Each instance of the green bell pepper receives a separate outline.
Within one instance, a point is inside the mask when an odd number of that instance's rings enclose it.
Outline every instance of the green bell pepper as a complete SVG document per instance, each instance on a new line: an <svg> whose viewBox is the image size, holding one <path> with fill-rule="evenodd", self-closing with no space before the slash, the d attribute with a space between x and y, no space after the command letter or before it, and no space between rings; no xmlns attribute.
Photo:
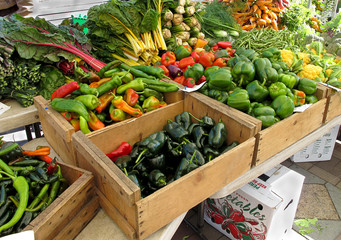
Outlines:
<svg viewBox="0 0 341 240"><path fill-rule="evenodd" d="M177 60L178 60L178 61L182 59L190 56L191 54L191 52L182 45L179 45L174 52L175 55Z"/></svg>
<svg viewBox="0 0 341 240"><path fill-rule="evenodd" d="M281 119L283 119L293 114L294 108L295 108L293 100L289 97L285 95L281 95L277 97L272 101L271 106L275 111L277 116Z"/></svg>
<svg viewBox="0 0 341 240"><path fill-rule="evenodd" d="M276 112L275 111L272 107L268 106L260 106L253 109L252 114L253 116L262 121L262 128L266 128L274 124L275 122L275 116Z"/></svg>
<svg viewBox="0 0 341 240"><path fill-rule="evenodd" d="M285 62L277 62L277 65L278 63L283 71L284 72L289 70L289 67L287 63Z"/></svg>
<svg viewBox="0 0 341 240"><path fill-rule="evenodd" d="M234 86L234 84L232 80L232 76L230 71L222 68L209 74L206 79L209 88L212 89L227 91L231 90Z"/></svg>
<svg viewBox="0 0 341 240"><path fill-rule="evenodd" d="M222 69L218 66L213 66L206 68L206 70L204 71L204 75L206 78L212 73L216 71Z"/></svg>
<svg viewBox="0 0 341 240"><path fill-rule="evenodd" d="M226 49L222 49L222 50L215 51L214 53L215 59L224 57L229 58L230 56L230 55L227 51Z"/></svg>
<svg viewBox="0 0 341 240"><path fill-rule="evenodd" d="M235 82L239 83L238 86L245 86L253 80L255 76L255 70L254 66L252 62L238 62L233 68L232 72L232 76Z"/></svg>
<svg viewBox="0 0 341 240"><path fill-rule="evenodd" d="M265 86L261 85L259 81L257 80L255 80L251 82L246 86L246 89L249 95L249 98L254 101L261 102L265 100L269 94L269 92L267 88Z"/></svg>
<svg viewBox="0 0 341 240"><path fill-rule="evenodd" d="M259 57L259 55L255 50L251 49L246 49L242 47L243 48L240 48L236 49L236 50L235 54L240 56L244 56L248 58L251 61L253 61Z"/></svg>
<svg viewBox="0 0 341 240"><path fill-rule="evenodd" d="M186 111L182 112L182 113L175 116L175 122L176 122L181 125L181 126L185 128L184 129L188 130L189 127L192 123L192 118L189 112Z"/></svg>
<svg viewBox="0 0 341 240"><path fill-rule="evenodd" d="M300 79L298 84L297 89L303 91L306 95L310 95L314 94L317 90L317 82L316 82L313 80L307 78L303 78L301 79Z"/></svg>
<svg viewBox="0 0 341 240"><path fill-rule="evenodd" d="M287 74L282 73L278 75L278 81L279 81L285 84L288 88L292 89L296 84L296 78L294 76Z"/></svg>
<svg viewBox="0 0 341 240"><path fill-rule="evenodd" d="M280 65L280 64L274 62L273 64L272 62L272 66L277 72L279 74L284 72Z"/></svg>
<svg viewBox="0 0 341 240"><path fill-rule="evenodd" d="M209 89L208 96L214 99L220 101L218 102L226 103L228 98L228 93L227 91L223 91L212 89L210 91Z"/></svg>
<svg viewBox="0 0 341 240"><path fill-rule="evenodd" d="M286 95L287 93L287 88L285 84L281 82L274 82L276 83L272 83L268 88L269 92L271 98L274 99L278 96L282 95Z"/></svg>
<svg viewBox="0 0 341 240"><path fill-rule="evenodd" d="M185 78L192 78L196 81L202 77L204 73L204 68L200 63L196 63L192 66L189 66L187 70L186 69L185 74L184 72Z"/></svg>
<svg viewBox="0 0 341 240"><path fill-rule="evenodd" d="M317 96L313 95L306 95L305 100L307 101L305 102L309 104L313 104L317 102L318 102L318 100Z"/></svg>
<svg viewBox="0 0 341 240"><path fill-rule="evenodd" d="M270 47L272 48L269 48L264 51L263 50L262 57L268 58L271 62L281 62L282 60L281 56L281 52L278 48L274 47Z"/></svg>
<svg viewBox="0 0 341 240"><path fill-rule="evenodd" d="M241 55L242 56L236 55L238 56L235 56L229 59L227 63L227 67L228 66L232 68L240 61L249 62L251 62L250 59L245 56Z"/></svg>
<svg viewBox="0 0 341 240"><path fill-rule="evenodd" d="M277 71L273 68L272 69L272 65L269 59L265 58L259 58L254 61L255 71L256 69L256 75L258 79L262 84L263 85L269 86L272 82L276 82L278 79L278 75Z"/></svg>
<svg viewBox="0 0 341 240"><path fill-rule="evenodd" d="M250 102L248 92L244 89L239 89L234 91L230 94L227 103L227 105L247 113L250 107Z"/></svg>

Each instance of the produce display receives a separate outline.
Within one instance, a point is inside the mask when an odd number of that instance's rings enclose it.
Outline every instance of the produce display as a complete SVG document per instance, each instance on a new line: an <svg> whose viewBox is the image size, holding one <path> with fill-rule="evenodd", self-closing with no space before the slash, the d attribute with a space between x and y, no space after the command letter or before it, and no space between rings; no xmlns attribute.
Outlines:
<svg viewBox="0 0 341 240"><path fill-rule="evenodd" d="M216 122L208 116L203 116L200 120L188 112L183 112L180 114L176 115L174 120L170 120L164 125L163 130L152 134L132 146L126 142L122 142L118 148L107 154L107 155L132 181L140 187L142 197L145 197L157 190L197 168L212 160L216 157L228 151L239 144L235 141L229 145L226 144L227 131L225 123L221 121Z"/></svg>
<svg viewBox="0 0 341 240"><path fill-rule="evenodd" d="M28 224L51 204L68 186L66 181L63 177L60 167L55 158L53 159L49 156L50 152L50 147L43 146L34 150L24 150L15 142L3 142L0 136L0 171L1 175L0 190L0 235L5 236L14 233L21 232Z"/></svg>
<svg viewBox="0 0 341 240"><path fill-rule="evenodd" d="M197 91L221 103L250 115L262 121L263 130L292 115L297 107L318 102L317 93L318 87L323 84L335 91L341 87L341 12L332 18L328 15L332 3L321 4L315 0L309 9L306 1L272 0L227 0L217 1L165 0L112 0L92 7L88 10L86 22L81 25L66 19L57 26L43 18L23 17L17 14L0 18L0 99L14 99L24 107L34 105L33 97L40 95L49 101L49 106L69 122L74 129L85 134L101 129L109 125L138 117L159 108L169 105L165 99L167 93L181 91ZM165 123L163 130L155 133L133 144L125 142L106 155L141 189L142 198L147 196L238 145L236 141L228 146L226 142L227 133L225 123L215 122L208 115L198 119L189 112L184 112ZM19 232L42 211L65 189L66 185L56 160L49 157L49 147L39 147L33 151L24 151L16 142L4 142L0 140L0 236Z"/></svg>

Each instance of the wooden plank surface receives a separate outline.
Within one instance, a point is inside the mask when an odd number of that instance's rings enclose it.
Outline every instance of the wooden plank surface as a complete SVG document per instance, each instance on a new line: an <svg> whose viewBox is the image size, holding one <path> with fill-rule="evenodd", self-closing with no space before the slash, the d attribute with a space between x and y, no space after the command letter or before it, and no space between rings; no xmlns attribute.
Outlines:
<svg viewBox="0 0 341 240"><path fill-rule="evenodd" d="M17 101L8 99L6 99L1 101L2 103L11 107L9 110L0 115L0 133L4 132L24 126L39 122L39 118L37 108L33 105L26 108L22 107Z"/></svg>

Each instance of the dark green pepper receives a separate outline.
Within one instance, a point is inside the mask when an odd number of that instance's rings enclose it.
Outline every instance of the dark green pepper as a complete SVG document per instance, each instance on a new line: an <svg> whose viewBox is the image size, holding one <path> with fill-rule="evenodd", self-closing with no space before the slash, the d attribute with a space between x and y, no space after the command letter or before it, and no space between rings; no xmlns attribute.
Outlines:
<svg viewBox="0 0 341 240"><path fill-rule="evenodd" d="M200 166L205 164L205 159L201 152L199 150L195 143L191 142L187 142L185 145L184 143L182 155L189 160L192 159L192 161L196 164Z"/></svg>
<svg viewBox="0 0 341 240"><path fill-rule="evenodd" d="M275 111L277 116L281 119L283 119L293 114L294 108L295 108L293 100L289 97L285 95L280 95L274 99L271 105L271 106Z"/></svg>
<svg viewBox="0 0 341 240"><path fill-rule="evenodd" d="M253 80L255 76L255 70L254 66L252 62L246 62L240 61L234 66L232 72L232 76L235 82L237 82L238 86L245 86Z"/></svg>
<svg viewBox="0 0 341 240"><path fill-rule="evenodd" d="M239 143L238 141L233 141L231 144L224 148L221 152L221 154L223 154L227 152L240 144Z"/></svg>
<svg viewBox="0 0 341 240"><path fill-rule="evenodd" d="M149 182L153 187L158 188L165 187L163 186L167 185L167 182L165 174L160 171L161 170L155 169L149 173Z"/></svg>
<svg viewBox="0 0 341 240"><path fill-rule="evenodd" d="M239 89L237 90L232 92L229 97L227 102L227 106L228 105L234 108L235 108L244 112L248 112L248 111L250 107L250 102L248 92L244 89Z"/></svg>
<svg viewBox="0 0 341 240"><path fill-rule="evenodd" d="M2 144L0 150L0 158L7 163L16 159L23 156L23 151L19 144L15 142L14 142L9 141Z"/></svg>
<svg viewBox="0 0 341 240"><path fill-rule="evenodd" d="M281 52L278 48L274 47L270 47L272 48L269 48L264 51L263 50L262 57L268 58L271 62L281 62L282 60L281 56Z"/></svg>
<svg viewBox="0 0 341 240"><path fill-rule="evenodd" d="M192 136L195 144L199 149L203 148L205 141L207 137L207 133L203 126L196 126L191 133Z"/></svg>
<svg viewBox="0 0 341 240"><path fill-rule="evenodd" d="M146 162L147 162L149 169L153 170L154 169L159 169L160 171L164 171L166 168L166 159L164 154L160 154L155 156L154 156L150 158L147 158Z"/></svg>
<svg viewBox="0 0 341 240"><path fill-rule="evenodd" d="M180 124L175 121L169 121L164 127L164 129L171 138L175 141L179 142L179 143L183 141L183 139L187 137L189 134L187 130Z"/></svg>
<svg viewBox="0 0 341 240"><path fill-rule="evenodd" d="M227 102L228 96L228 92L224 91L217 90L215 89L211 89L210 91L209 89L208 96L220 102L225 103Z"/></svg>
<svg viewBox="0 0 341 240"><path fill-rule="evenodd" d="M139 150L143 150L142 151L139 155L136 161L135 160L136 163L140 161L141 157L144 155L146 155L146 157L150 157L159 154L164 146L166 141L166 136L164 132L163 131L159 131L150 135L146 138L142 140L139 144Z"/></svg>
<svg viewBox="0 0 341 240"><path fill-rule="evenodd" d="M191 171L199 167L198 165L193 162L193 159L182 158L175 172L174 178L175 180L180 178L181 177L185 175Z"/></svg>
<svg viewBox="0 0 341 240"><path fill-rule="evenodd" d="M204 146L203 151L203 153L207 160L207 162L211 161L211 160L220 155L220 154L219 150L213 148L209 146Z"/></svg>
<svg viewBox="0 0 341 240"><path fill-rule="evenodd" d="M209 146L210 146L217 149L221 147L226 141L227 133L227 129L225 125L222 121L219 121L210 131L208 137L208 142Z"/></svg>
<svg viewBox="0 0 341 240"><path fill-rule="evenodd" d="M263 85L262 86L258 80L254 80L246 86L246 89L249 95L249 98L254 101L261 102L265 100L268 97L269 93L268 89Z"/></svg>
<svg viewBox="0 0 341 240"><path fill-rule="evenodd" d="M187 70L186 69L185 74L184 72L185 78L192 78L196 81L202 77L204 73L204 68L200 63L196 63L192 66L189 66Z"/></svg>
<svg viewBox="0 0 341 240"><path fill-rule="evenodd" d="M303 78L301 79L300 79L298 84L297 89L303 91L306 95L310 95L314 94L317 90L317 82L316 82L313 80L307 78Z"/></svg>
<svg viewBox="0 0 341 240"><path fill-rule="evenodd" d="M175 122L176 122L182 126L183 126L187 131L192 122L192 118L190 114L191 113L184 111L186 112L182 112L182 113L175 116Z"/></svg>

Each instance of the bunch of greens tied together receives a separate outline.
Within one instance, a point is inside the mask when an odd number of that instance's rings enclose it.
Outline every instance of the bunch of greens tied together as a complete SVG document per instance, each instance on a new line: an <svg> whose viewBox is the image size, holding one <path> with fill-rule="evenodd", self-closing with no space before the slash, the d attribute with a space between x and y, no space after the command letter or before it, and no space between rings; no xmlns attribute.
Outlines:
<svg viewBox="0 0 341 240"><path fill-rule="evenodd" d="M201 166L238 145L238 142L234 142L229 145L226 144L227 134L227 129L225 125L222 121L216 123L210 116L204 116L200 119L198 119L188 112L184 112L175 116L175 121L169 120L162 131L157 132L150 135L141 141L136 143L129 154L116 159L115 164L134 182L140 187L143 198L148 195Z"/></svg>

